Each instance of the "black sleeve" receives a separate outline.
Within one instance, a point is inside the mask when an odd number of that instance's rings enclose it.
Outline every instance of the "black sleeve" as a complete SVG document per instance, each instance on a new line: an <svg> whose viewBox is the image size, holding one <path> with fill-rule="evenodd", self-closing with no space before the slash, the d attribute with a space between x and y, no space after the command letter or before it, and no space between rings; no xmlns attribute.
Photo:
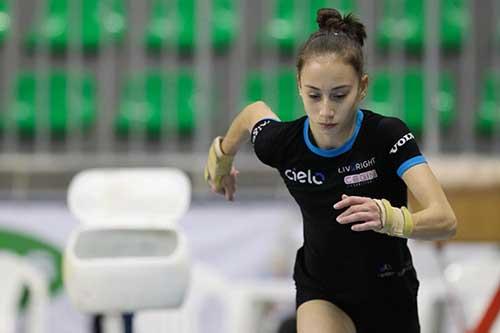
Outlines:
<svg viewBox="0 0 500 333"><path fill-rule="evenodd" d="M278 169L281 163L284 159L284 149L283 149L286 138L286 130L287 126L282 122L272 119L262 119L254 125L251 134L251 141L253 145L255 153L259 160L265 164Z"/></svg>
<svg viewBox="0 0 500 333"><path fill-rule="evenodd" d="M397 118L391 117L385 117L378 123L377 136L381 143L380 147L382 150L381 154L387 159L392 172L395 172L400 177L411 167L422 163L426 163L426 160L420 151L415 138L404 122Z"/></svg>

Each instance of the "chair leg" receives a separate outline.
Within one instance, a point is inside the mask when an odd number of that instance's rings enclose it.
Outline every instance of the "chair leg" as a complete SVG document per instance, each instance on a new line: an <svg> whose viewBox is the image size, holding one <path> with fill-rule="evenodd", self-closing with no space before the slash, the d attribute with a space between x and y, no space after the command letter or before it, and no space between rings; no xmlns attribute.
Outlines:
<svg viewBox="0 0 500 333"><path fill-rule="evenodd" d="M123 314L124 330L125 333L133 333L133 313L125 313L127 314Z"/></svg>
<svg viewBox="0 0 500 333"><path fill-rule="evenodd" d="M92 333L102 333L102 315L94 315L92 318Z"/></svg>

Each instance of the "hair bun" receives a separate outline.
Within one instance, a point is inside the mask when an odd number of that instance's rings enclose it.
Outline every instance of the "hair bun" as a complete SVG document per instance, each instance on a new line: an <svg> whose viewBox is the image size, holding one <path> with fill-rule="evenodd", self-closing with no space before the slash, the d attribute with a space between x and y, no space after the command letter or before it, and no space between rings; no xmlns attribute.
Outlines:
<svg viewBox="0 0 500 333"><path fill-rule="evenodd" d="M322 8L317 11L317 17L316 21L318 24L320 31L326 31L339 30L340 27L343 26L343 20L342 16L338 10L331 8Z"/></svg>
<svg viewBox="0 0 500 333"><path fill-rule="evenodd" d="M366 31L364 25L351 13L343 17L338 10L331 8L322 8L317 11L317 17L316 21L318 24L320 32L340 32L346 34L350 38L358 42L362 46L366 37Z"/></svg>

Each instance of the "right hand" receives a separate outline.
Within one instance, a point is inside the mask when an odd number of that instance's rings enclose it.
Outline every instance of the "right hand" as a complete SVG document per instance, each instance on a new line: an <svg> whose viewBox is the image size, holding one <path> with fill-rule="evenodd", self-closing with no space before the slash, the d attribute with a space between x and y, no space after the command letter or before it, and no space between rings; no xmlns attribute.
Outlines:
<svg viewBox="0 0 500 333"><path fill-rule="evenodd" d="M222 138L217 136L210 147L206 167L205 165L204 178L211 187L213 192L225 195L226 199L230 201L234 200L234 194L236 187L236 176L239 172L231 165L235 156L224 154L221 148Z"/></svg>
<svg viewBox="0 0 500 333"><path fill-rule="evenodd" d="M208 180L208 184L210 185L212 192L220 194L225 196L226 200L230 201L234 201L234 195L236 191L236 179L239 171L233 166L229 175L222 176L221 181L221 185L218 190L211 180Z"/></svg>

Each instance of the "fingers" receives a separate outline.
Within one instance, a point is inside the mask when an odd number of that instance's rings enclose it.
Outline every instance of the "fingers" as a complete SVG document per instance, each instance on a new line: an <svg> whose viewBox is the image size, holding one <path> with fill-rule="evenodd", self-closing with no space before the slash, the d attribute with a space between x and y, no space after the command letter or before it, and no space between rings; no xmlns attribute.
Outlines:
<svg viewBox="0 0 500 333"><path fill-rule="evenodd" d="M363 204L358 204L356 205L350 206L350 207L339 215L338 218L342 218L358 212L369 211L370 211L370 207Z"/></svg>
<svg viewBox="0 0 500 333"><path fill-rule="evenodd" d="M236 179L239 173L239 171L233 166L231 170L229 175L221 177L219 186L216 186L211 178L206 176L206 180L212 192L217 194L224 195L225 199L229 201L234 201L236 189Z"/></svg>
<svg viewBox="0 0 500 333"><path fill-rule="evenodd" d="M229 201L234 201L236 189L236 179L239 171L233 167L229 175L222 177L220 181L220 186L218 189L211 180L208 182L213 193L224 195L225 199Z"/></svg>
<svg viewBox="0 0 500 333"><path fill-rule="evenodd" d="M343 193L342 198L343 199L332 206L336 209L341 209L357 204L361 204L367 202L372 200L370 198L355 196L348 196L344 194Z"/></svg>
<svg viewBox="0 0 500 333"><path fill-rule="evenodd" d="M353 226L350 228L354 231L379 230L382 226L379 211L377 206L371 198L354 196L348 196L343 194L341 200L334 205L335 210L349 207L336 218L337 222L341 224L346 224L358 222L364 222Z"/></svg>
<svg viewBox="0 0 500 333"><path fill-rule="evenodd" d="M379 220L377 221L370 221L360 224L353 225L351 228L351 230L356 231L360 231L377 230L381 228L381 224Z"/></svg>
<svg viewBox="0 0 500 333"><path fill-rule="evenodd" d="M361 222L375 220L377 219L377 214L374 214L376 213L370 211L370 212L363 211L363 212L354 213L347 216L341 217L337 217L337 221L341 224L345 224L357 222Z"/></svg>
<svg viewBox="0 0 500 333"><path fill-rule="evenodd" d="M239 173L239 171L233 167L232 168L232 169L229 176L224 177L223 180L224 187L225 193L225 198L229 201L233 201L234 199L234 195L236 191L236 180L237 176Z"/></svg>
<svg viewBox="0 0 500 333"><path fill-rule="evenodd" d="M229 176L223 177L223 183L224 193L226 200L231 201L235 200L234 199L234 194L236 190L236 179L235 175L231 175Z"/></svg>

